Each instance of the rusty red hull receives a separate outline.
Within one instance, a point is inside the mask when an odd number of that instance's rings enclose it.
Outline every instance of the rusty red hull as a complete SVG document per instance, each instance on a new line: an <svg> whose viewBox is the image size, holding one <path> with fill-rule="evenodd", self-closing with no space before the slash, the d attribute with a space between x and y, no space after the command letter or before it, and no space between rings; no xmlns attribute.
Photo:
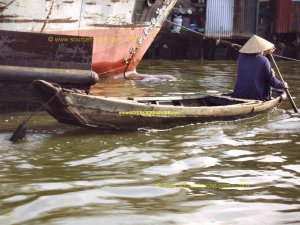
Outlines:
<svg viewBox="0 0 300 225"><path fill-rule="evenodd" d="M80 36L84 36L93 37L93 54L92 63L93 69L99 76L104 78L112 76L122 76L127 66L126 62L129 58L130 54L129 50L137 45L137 41L139 37L143 36L143 29L146 27L137 27L106 27L100 28L93 30L80 30ZM126 71L127 72L135 72L137 66L143 57L143 56L153 41L159 31L159 28L154 28L148 36L142 46L138 49ZM50 32L54 34L76 35L78 31L60 31L54 32ZM81 39L79 38L74 40L80 42L91 41L88 39ZM63 42L65 40L55 40Z"/></svg>
<svg viewBox="0 0 300 225"><path fill-rule="evenodd" d="M143 28L139 27L134 28L105 28L101 30L87 31L82 32L82 35L87 36L93 36L95 41L94 40L93 57L93 70L97 72L101 77L106 77L108 76L122 74L126 67L126 60L128 60L130 56L129 50L137 45L137 41L139 37L143 36ZM147 38L141 47L137 51L132 60L128 68L128 71L134 71L141 60L143 56L153 41L159 30L158 28L152 30L151 34Z"/></svg>
<svg viewBox="0 0 300 225"><path fill-rule="evenodd" d="M177 0L155 0L151 1L131 0L121 1L111 0L67 1L57 1L53 0L45 1L27 0L26 3L22 0L13 0L15 1L4 0L0 5L0 30L41 33L54 34L58 34L93 37L93 47L92 64L93 70L97 72L100 77L121 76L125 70L128 72L134 72L138 64L147 50L162 26L163 22L175 4ZM54 40L53 41L57 41L64 42L64 40ZM78 41L86 41L79 38ZM136 53L132 54L132 48ZM126 62L130 62L127 68Z"/></svg>

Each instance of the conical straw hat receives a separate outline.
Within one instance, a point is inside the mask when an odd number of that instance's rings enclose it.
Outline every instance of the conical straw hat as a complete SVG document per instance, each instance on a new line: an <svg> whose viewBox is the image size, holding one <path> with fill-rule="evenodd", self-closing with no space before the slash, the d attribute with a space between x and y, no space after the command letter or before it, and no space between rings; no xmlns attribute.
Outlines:
<svg viewBox="0 0 300 225"><path fill-rule="evenodd" d="M274 47L274 44L256 35L253 35L243 46L240 50L239 52L244 53L251 54L263 52L270 49Z"/></svg>

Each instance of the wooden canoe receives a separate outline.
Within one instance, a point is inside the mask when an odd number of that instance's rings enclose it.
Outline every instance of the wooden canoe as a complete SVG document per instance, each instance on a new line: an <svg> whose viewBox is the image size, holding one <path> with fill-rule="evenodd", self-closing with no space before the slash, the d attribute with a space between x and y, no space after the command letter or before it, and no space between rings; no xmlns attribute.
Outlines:
<svg viewBox="0 0 300 225"><path fill-rule="evenodd" d="M74 90L64 89L57 85L41 80L33 81L33 87L40 98L49 114L55 118L60 122L68 124L107 129L118 129L135 130L141 128L146 128L165 129L187 124L213 121L234 120L239 118L250 117L260 113L264 113L277 107L285 97L282 91L273 90L273 98L269 101L250 100L233 98L228 95L216 95L198 96L200 95L186 96L158 97L117 97L93 96Z"/></svg>

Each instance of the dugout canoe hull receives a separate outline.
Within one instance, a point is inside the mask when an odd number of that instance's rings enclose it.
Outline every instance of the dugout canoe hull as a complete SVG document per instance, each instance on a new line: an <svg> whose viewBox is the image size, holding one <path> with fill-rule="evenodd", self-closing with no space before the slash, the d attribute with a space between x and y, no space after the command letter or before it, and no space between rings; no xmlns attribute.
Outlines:
<svg viewBox="0 0 300 225"><path fill-rule="evenodd" d="M246 117L250 117L258 114L267 112L277 107L285 97L284 92L278 91L273 91L273 99L265 102L257 100L250 100L233 98L227 95L213 95L201 96L197 95L189 96L167 97L117 97L93 96L67 89L64 89L58 86L42 80L38 80L33 82L34 89L40 98L49 114L62 123L70 124L80 126L92 127L104 129L114 129L135 130L143 128L165 129L188 124L214 121L233 120ZM53 98L51 102L48 101Z"/></svg>

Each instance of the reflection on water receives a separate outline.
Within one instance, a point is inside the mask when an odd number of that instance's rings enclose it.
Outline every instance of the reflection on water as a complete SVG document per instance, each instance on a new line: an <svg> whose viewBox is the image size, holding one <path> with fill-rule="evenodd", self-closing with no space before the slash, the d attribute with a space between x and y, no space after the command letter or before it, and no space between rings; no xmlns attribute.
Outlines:
<svg viewBox="0 0 300 225"><path fill-rule="evenodd" d="M236 67L233 63L232 66L228 67L228 62L225 62L205 64L201 61L197 62L193 62L179 61L175 63L171 61L157 61L149 60L144 62L139 72L143 74L166 74L174 76L177 80L176 81L162 82L153 81L155 82L134 81L119 79L121 80L102 80L92 88L92 93L96 95L119 96L157 96L161 95L165 96L176 95L200 93L202 94L209 90L214 91L224 91L229 92L232 88L232 84Z"/></svg>
<svg viewBox="0 0 300 225"><path fill-rule="evenodd" d="M59 124L45 113L39 113L32 118L26 139L15 145L9 144L8 139L15 127L28 116L28 113L0 114L0 224L166 224L270 224L299 223L300 169L299 159L300 141L300 117L294 114L287 101L277 111L253 118L229 122L218 122L186 126L163 131L151 130L144 132L107 132ZM148 83L118 80L103 81L94 88L93 93L120 96L178 95L195 93L202 94L213 91L228 92L233 88L236 67L234 62L200 62L180 61L176 62L160 61L144 61L139 69L140 73L161 74L169 74L176 77L177 81L158 83ZM300 83L299 72L300 66L294 63L280 62L279 66L283 75L289 83L291 92L296 98L296 105L300 105ZM223 184L232 184L227 188L218 188ZM180 188L175 184L190 184ZM208 185L205 189L200 184ZM242 187L243 183L249 186ZM169 184L164 186L158 184Z"/></svg>

